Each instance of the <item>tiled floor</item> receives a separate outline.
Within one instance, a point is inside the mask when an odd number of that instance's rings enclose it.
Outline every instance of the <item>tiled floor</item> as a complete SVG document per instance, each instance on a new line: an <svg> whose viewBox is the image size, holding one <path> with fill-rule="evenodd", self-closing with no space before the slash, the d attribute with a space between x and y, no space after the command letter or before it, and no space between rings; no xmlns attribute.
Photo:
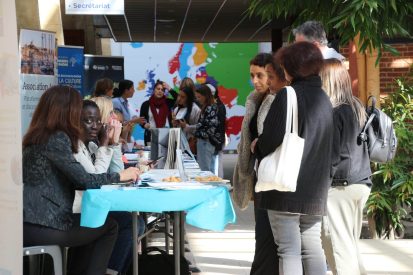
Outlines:
<svg viewBox="0 0 413 275"><path fill-rule="evenodd" d="M237 223L233 225L229 225L224 232L210 232L189 226L186 226L188 240L192 255L188 255L202 272L194 274L205 275L250 274L249 273L254 253L254 247L255 243L254 238L252 205L245 211L237 211ZM394 241L368 240L361 240L361 250L365 265L369 275L413 275L413 240L398 240Z"/></svg>

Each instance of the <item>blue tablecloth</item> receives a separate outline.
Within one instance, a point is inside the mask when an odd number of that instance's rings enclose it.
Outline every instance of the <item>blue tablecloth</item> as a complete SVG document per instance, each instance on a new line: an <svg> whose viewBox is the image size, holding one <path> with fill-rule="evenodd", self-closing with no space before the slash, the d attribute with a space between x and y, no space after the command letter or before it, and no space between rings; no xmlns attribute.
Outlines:
<svg viewBox="0 0 413 275"><path fill-rule="evenodd" d="M219 231L224 229L228 223L233 223L237 220L227 187L219 186L208 189L184 190L161 190L147 189L125 190L100 189L88 190L84 192L82 200L81 217L81 226L96 228L103 225L109 211L131 211L154 212L160 213L166 211L187 211L186 222L189 224L200 228Z"/></svg>

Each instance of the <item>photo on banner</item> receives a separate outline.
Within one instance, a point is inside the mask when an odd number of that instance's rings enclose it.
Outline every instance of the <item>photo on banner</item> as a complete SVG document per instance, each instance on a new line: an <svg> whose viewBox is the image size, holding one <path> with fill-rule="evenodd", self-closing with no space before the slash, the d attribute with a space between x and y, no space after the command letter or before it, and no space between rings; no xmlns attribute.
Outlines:
<svg viewBox="0 0 413 275"><path fill-rule="evenodd" d="M59 85L67 85L72 87L78 90L82 95L83 91L83 86L84 64L84 48L76 46L58 46L57 53L57 67L58 81Z"/></svg>
<svg viewBox="0 0 413 275"><path fill-rule="evenodd" d="M29 126L35 109L42 94L50 87L57 84L57 78L55 74L56 41L54 32L21 29L20 32L19 48L20 54L20 81L21 101L22 135L24 135Z"/></svg>

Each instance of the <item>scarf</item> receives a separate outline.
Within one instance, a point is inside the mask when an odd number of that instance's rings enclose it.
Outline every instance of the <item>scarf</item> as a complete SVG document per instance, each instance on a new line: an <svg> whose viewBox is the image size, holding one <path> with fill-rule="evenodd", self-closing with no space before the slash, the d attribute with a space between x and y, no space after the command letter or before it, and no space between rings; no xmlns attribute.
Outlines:
<svg viewBox="0 0 413 275"><path fill-rule="evenodd" d="M153 94L149 100L150 109L153 115L156 124L156 128L163 128L165 125L169 115L170 111L167 104L166 97L164 96L161 98L156 98Z"/></svg>

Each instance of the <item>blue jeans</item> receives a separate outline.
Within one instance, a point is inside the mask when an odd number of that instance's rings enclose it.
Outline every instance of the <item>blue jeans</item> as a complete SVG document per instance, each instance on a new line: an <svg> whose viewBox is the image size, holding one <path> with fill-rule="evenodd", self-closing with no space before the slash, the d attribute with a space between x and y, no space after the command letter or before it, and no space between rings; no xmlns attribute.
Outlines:
<svg viewBox="0 0 413 275"><path fill-rule="evenodd" d="M109 261L108 268L119 272L124 273L128 270L129 266L132 262L133 245L132 226L132 216L130 212L126 212L122 211L117 212L108 212L110 217L117 221L118 225L118 237L114 246L111 257ZM138 234L139 236L143 234L145 229L145 225L142 217L138 216Z"/></svg>
<svg viewBox="0 0 413 275"><path fill-rule="evenodd" d="M279 266L280 275L303 275L303 268L306 275L315 275L326 274L327 269L326 264L326 260L321 243L321 226L322 216L310 215L268 210L268 215L275 241L278 246Z"/></svg>
<svg viewBox="0 0 413 275"><path fill-rule="evenodd" d="M210 143L208 139L204 139L198 138L197 143L197 161L202 171L209 171L214 172L212 165L212 161L215 151L215 146Z"/></svg>

